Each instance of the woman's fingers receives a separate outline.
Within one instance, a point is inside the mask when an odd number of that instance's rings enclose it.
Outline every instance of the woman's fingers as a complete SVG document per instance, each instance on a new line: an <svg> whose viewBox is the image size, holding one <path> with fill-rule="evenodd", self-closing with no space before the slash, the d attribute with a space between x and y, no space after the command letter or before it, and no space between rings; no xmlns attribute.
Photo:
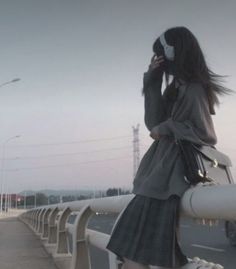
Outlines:
<svg viewBox="0 0 236 269"><path fill-rule="evenodd" d="M150 133L150 137L151 137L156 140L160 139L160 135L158 134Z"/></svg>
<svg viewBox="0 0 236 269"><path fill-rule="evenodd" d="M160 63L164 62L164 58L163 55L158 56L154 54L152 57L151 62L149 66L150 67L156 67L160 65Z"/></svg>
<svg viewBox="0 0 236 269"><path fill-rule="evenodd" d="M158 135L149 134L151 135L149 136L155 140L159 140L160 138L160 136Z"/></svg>
<svg viewBox="0 0 236 269"><path fill-rule="evenodd" d="M152 63L153 66L157 66L161 64L160 63L164 62L164 59L160 59L162 60L157 60Z"/></svg>
<svg viewBox="0 0 236 269"><path fill-rule="evenodd" d="M156 56L155 53L151 58L151 62L153 62Z"/></svg>
<svg viewBox="0 0 236 269"><path fill-rule="evenodd" d="M151 130L150 135L153 139L160 139L160 135L158 129L159 127L158 126L154 126Z"/></svg>
<svg viewBox="0 0 236 269"><path fill-rule="evenodd" d="M150 75L148 79L145 80L151 79L151 80L156 77L157 79L157 75L159 72L159 70L161 75L163 71L162 66L163 65L164 67L164 63L162 63L166 60L165 59L163 55L158 56L155 54L154 54L151 59L151 62L148 67L147 73ZM152 73L156 72L155 73L155 74Z"/></svg>
<svg viewBox="0 0 236 269"><path fill-rule="evenodd" d="M165 58L164 57L163 55L158 56L154 54L151 59L151 63L152 62L156 60L160 60Z"/></svg>
<svg viewBox="0 0 236 269"><path fill-rule="evenodd" d="M163 61L164 63L164 59L162 60L157 60L153 62L149 65L149 68L154 69L155 69L155 68L160 66Z"/></svg>
<svg viewBox="0 0 236 269"><path fill-rule="evenodd" d="M164 59L164 56L162 55L158 56L157 56L153 59L156 60L154 59L159 60Z"/></svg>

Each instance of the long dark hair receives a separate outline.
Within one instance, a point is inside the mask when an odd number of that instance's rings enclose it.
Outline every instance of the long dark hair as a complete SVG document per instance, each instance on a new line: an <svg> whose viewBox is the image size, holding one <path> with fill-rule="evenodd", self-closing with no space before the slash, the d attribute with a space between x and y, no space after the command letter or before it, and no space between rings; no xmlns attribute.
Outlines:
<svg viewBox="0 0 236 269"><path fill-rule="evenodd" d="M177 27L170 28L164 32L166 41L169 45L174 46L175 55L173 63L174 69L174 78L181 79L187 82L200 82L206 91L208 98L210 110L211 114L215 114L214 105L219 105L219 100L218 96L234 92L234 91L225 87L220 84L223 77L228 77L222 75L217 74L210 70L206 63L206 61L198 41L191 31L185 27L181 26ZM159 42L158 37L153 44L153 51L156 52L157 42ZM168 86L169 82L169 74L165 72L166 83ZM144 94L144 88L142 93Z"/></svg>

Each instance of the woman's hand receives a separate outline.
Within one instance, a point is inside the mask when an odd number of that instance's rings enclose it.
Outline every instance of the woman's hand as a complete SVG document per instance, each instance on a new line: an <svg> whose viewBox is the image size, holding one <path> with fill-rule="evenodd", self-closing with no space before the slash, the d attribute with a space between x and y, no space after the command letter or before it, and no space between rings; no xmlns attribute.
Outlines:
<svg viewBox="0 0 236 269"><path fill-rule="evenodd" d="M159 67L163 66L161 64L163 61L164 63L164 56L162 55L158 56L155 54L154 54L151 59L151 62L149 66L148 72L151 72L156 69L156 71L163 72L163 69Z"/></svg>
<svg viewBox="0 0 236 269"><path fill-rule="evenodd" d="M155 54L154 54L151 59L151 63L149 64L148 71L144 73L144 85L149 85L149 83L155 80L162 80L164 69L163 63L164 61L164 56L158 56Z"/></svg>
<svg viewBox="0 0 236 269"><path fill-rule="evenodd" d="M161 136L160 135L158 132L158 126L154 126L151 130L150 136L155 140L159 140Z"/></svg>

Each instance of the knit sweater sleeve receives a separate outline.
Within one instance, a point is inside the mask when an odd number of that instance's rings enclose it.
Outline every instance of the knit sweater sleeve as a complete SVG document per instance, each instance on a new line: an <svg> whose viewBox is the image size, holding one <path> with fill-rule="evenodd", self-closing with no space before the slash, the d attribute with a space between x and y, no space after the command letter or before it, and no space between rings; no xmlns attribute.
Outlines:
<svg viewBox="0 0 236 269"><path fill-rule="evenodd" d="M175 113L173 113L171 117L155 126L153 128L151 132L156 132L161 136L163 135L174 136L175 139L183 139L191 141L195 143L202 144L207 144L214 145L217 143L217 139L214 128L212 118L210 113L208 101L204 88L198 83L193 83L195 84L190 84L186 91L184 96L179 103L176 109Z"/></svg>
<svg viewBox="0 0 236 269"><path fill-rule="evenodd" d="M143 82L145 90L144 93L144 112L145 110L144 117L144 121L146 126L149 131L155 126L159 124L165 120L166 119L165 102L162 96L161 88L162 86L162 80L161 78L157 80L151 84L147 84L148 77L148 73L144 73L144 77Z"/></svg>

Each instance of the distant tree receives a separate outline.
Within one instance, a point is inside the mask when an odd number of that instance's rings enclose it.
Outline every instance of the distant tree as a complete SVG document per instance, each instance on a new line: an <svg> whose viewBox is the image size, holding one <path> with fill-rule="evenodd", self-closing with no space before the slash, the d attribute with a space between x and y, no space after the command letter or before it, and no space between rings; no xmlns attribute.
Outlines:
<svg viewBox="0 0 236 269"><path fill-rule="evenodd" d="M118 194L118 189L114 188L109 188L108 190L107 188L106 195L109 196L117 196Z"/></svg>
<svg viewBox="0 0 236 269"><path fill-rule="evenodd" d="M84 195L80 195L76 197L76 200L84 200L88 198L89 197Z"/></svg>
<svg viewBox="0 0 236 269"><path fill-rule="evenodd" d="M48 198L45 194L41 193L37 193L36 196L36 202L37 206L46 205L48 204Z"/></svg>
<svg viewBox="0 0 236 269"><path fill-rule="evenodd" d="M72 195L66 195L68 196L63 196L62 199L63 202L68 202L77 200L76 199L76 197Z"/></svg>
<svg viewBox="0 0 236 269"><path fill-rule="evenodd" d="M35 200L35 196L33 195L28 195L30 196L26 196L26 204L27 208L29 206L34 206ZM23 202L24 204L24 201Z"/></svg>
<svg viewBox="0 0 236 269"><path fill-rule="evenodd" d="M106 195L107 196L116 196L118 195L118 191L119 191L119 195L124 195L132 193L128 190L123 190L120 188L109 188L108 190L107 188Z"/></svg>
<svg viewBox="0 0 236 269"><path fill-rule="evenodd" d="M131 194L132 192L128 190L124 191L124 194Z"/></svg>
<svg viewBox="0 0 236 269"><path fill-rule="evenodd" d="M49 204L55 204L60 203L60 196L56 195L50 195L48 199L49 199Z"/></svg>

